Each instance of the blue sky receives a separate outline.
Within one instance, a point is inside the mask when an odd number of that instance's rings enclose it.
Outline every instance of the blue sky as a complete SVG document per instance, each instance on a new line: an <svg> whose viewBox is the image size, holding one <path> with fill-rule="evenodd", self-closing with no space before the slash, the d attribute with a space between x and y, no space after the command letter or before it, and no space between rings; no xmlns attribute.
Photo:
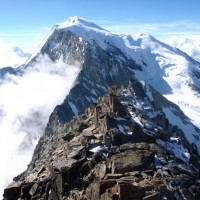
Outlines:
<svg viewBox="0 0 200 200"><path fill-rule="evenodd" d="M127 33L132 34L140 32L150 34L160 39L177 35L200 34L200 17L199 12L200 4L200 0L103 0L99 1L91 0L29 0L7 0L1 2L0 19L0 42L12 43L27 49L35 48L38 43L50 30L53 25L57 23L62 22L72 16L79 16L88 19L109 30L118 33Z"/></svg>

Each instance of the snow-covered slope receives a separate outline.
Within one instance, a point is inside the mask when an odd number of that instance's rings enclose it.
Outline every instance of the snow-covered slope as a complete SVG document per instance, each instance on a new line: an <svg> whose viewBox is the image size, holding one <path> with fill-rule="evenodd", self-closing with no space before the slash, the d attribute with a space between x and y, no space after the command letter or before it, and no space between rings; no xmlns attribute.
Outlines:
<svg viewBox="0 0 200 200"><path fill-rule="evenodd" d="M171 101L179 105L188 117L192 119L195 124L200 127L199 119L200 99L199 93L200 83L200 64L196 61L183 52L178 49L172 47L157 40L151 36L145 35L140 35L132 38L131 42L125 39L126 44L131 48L135 50L140 60L137 60L138 63L143 62L142 73L137 73L137 77L145 81L151 85L157 90Z"/></svg>
<svg viewBox="0 0 200 200"><path fill-rule="evenodd" d="M24 63L29 56L30 55L29 53L25 53L23 50L18 47L12 45L6 44L1 44L0 42L0 68L7 67L7 66L11 67L15 67L15 68Z"/></svg>
<svg viewBox="0 0 200 200"><path fill-rule="evenodd" d="M200 35L189 35L191 36L187 36L173 37L169 39L163 40L167 43L180 49L185 52L189 55L196 60L200 62Z"/></svg>

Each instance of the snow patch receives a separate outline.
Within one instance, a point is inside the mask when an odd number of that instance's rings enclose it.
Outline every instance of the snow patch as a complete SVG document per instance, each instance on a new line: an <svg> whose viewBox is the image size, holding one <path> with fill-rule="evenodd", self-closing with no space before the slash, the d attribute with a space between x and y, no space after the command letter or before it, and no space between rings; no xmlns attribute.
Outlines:
<svg viewBox="0 0 200 200"><path fill-rule="evenodd" d="M164 108L163 111L171 124L174 125L178 125L179 128L183 130L185 136L189 142L190 144L195 143L197 146L200 152L200 142L199 135L197 131L193 125L188 123L184 123L179 117L175 115L173 111L169 108Z"/></svg>
<svg viewBox="0 0 200 200"><path fill-rule="evenodd" d="M91 149L89 151L94 153L98 152L107 151L108 149L108 147L104 145L102 146L98 146Z"/></svg>
<svg viewBox="0 0 200 200"><path fill-rule="evenodd" d="M156 140L157 144L159 144L164 147L168 150L174 153L175 156L185 162L189 162L190 158L190 153L189 155L188 150L183 148L183 146L176 143L165 142L159 139Z"/></svg>
<svg viewBox="0 0 200 200"><path fill-rule="evenodd" d="M77 117L78 114L78 110L75 105L76 104L74 104L70 101L68 101L68 103L71 108L73 112Z"/></svg>

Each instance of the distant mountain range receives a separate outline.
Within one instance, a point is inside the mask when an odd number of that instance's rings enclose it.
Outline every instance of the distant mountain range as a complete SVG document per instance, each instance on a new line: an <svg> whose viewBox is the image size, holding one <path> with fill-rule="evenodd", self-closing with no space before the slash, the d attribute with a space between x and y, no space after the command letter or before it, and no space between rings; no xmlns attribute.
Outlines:
<svg viewBox="0 0 200 200"><path fill-rule="evenodd" d="M41 162L43 166L51 165L62 174L62 167L65 167L58 157L52 156L53 160L49 159L50 148L58 149L60 144L64 145L61 140L66 136L68 142L79 136L84 135L84 130L94 126L94 131L90 139L97 138L97 134L102 134L104 140L100 141L108 148L105 138L108 132L115 129L121 136L122 145L127 144L129 140L123 139L129 136L131 125L136 124L142 131L136 132L142 136L154 137L153 140L142 140L134 141L134 135L130 142L133 143L144 142L148 144L152 142L162 146L169 153L169 157L172 155L186 164L190 163L195 169L199 167L198 163L194 162L195 159L199 159L200 145L200 124L199 120L200 102L200 63L189 55L179 49L164 43L149 35L142 34L133 36L129 35L120 35L114 34L82 18L76 17L72 17L66 21L53 27L49 35L29 58L24 65L14 69L13 73L22 75L25 71L34 69L38 62L44 60L44 65L47 56L52 62L58 63L61 61L67 66L76 66L80 71L77 75L76 80L71 88L64 101L61 105L57 105L51 115L43 135L42 135L34 152L32 160L26 171L15 179L16 182L5 190L5 199L10 199L14 198L12 192L16 189L15 198L23 196L22 188L27 184L30 188L24 189L27 194L26 198L35 196L36 199L45 198L47 194L38 196L41 191L39 185L44 183L40 179L40 175L39 168L46 173L46 167L42 168ZM103 103L96 107L95 111L88 108L95 105L96 99L108 93L113 97L117 97L121 103L115 108L104 110ZM105 123L110 123L100 133L96 123L102 120L105 119ZM100 112L97 107L101 107L102 116L95 120L89 123L90 117L96 112ZM58 195L57 199L61 199L64 195L63 187L61 193L52 194L51 199ZM113 86L120 89L113 92L108 89ZM183 194L177 194L176 199L183 199ZM85 159L88 157L81 154L77 159ZM34 180L31 177L36 171L38 172ZM47 189L47 192L54 190L54 186L48 186L52 189ZM45 174L45 178L49 178L53 180L52 176ZM72 155L75 150L75 147L69 150ZM77 146L83 145L77 139ZM63 177L63 184L69 184ZM97 142L92 147L98 147ZM197 182L192 182L189 188ZM12 73L7 70L4 74ZM121 112L130 114L124 114L120 117ZM118 108L122 104L125 108ZM112 99L109 104L112 108ZM170 164L170 158L166 163ZM108 118L113 118L109 122ZM70 123L74 127L70 128ZM162 137L163 133L166 137ZM34 186L37 182L38 186Z"/></svg>

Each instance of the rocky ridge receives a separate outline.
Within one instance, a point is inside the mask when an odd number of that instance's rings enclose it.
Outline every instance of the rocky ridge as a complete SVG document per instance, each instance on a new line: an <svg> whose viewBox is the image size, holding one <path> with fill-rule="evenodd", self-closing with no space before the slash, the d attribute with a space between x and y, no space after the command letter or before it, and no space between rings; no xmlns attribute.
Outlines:
<svg viewBox="0 0 200 200"><path fill-rule="evenodd" d="M34 152L33 158L26 171L22 174L14 178L14 182L9 185L4 191L4 200L41 199L55 200L66 199L99 199L104 200L113 199L121 199L125 200L134 199L148 200L159 199L177 199L182 200L191 199L198 199L200 194L199 175L200 164L198 151L195 144L190 145L184 135L181 129L171 124L162 110L166 107L170 108L187 124L187 118L176 105L170 102L148 85L138 81L132 78L126 85L109 87L108 93L98 99L92 107L87 108L85 112L81 115L73 117L71 121L58 125L52 134L48 136L44 135L40 140ZM153 102L151 98L159 100Z"/></svg>

